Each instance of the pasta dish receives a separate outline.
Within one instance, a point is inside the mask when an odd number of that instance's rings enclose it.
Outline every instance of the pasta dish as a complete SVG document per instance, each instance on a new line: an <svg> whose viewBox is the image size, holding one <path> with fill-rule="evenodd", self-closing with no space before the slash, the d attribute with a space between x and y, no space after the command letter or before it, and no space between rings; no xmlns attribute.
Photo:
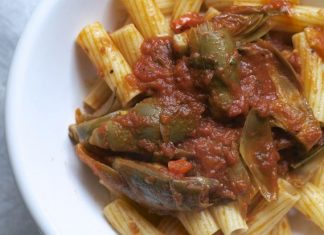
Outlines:
<svg viewBox="0 0 324 235"><path fill-rule="evenodd" d="M294 207L324 231L324 142L322 125L324 121L324 9L301 5L298 0L120 0L125 10L125 25L114 32L107 32L103 25L97 21L84 27L77 38L77 42L97 69L97 77L89 93L84 100L84 108L76 110L76 123L69 127L69 134L75 144L78 157L100 178L100 182L110 191L113 200L104 209L104 214L112 226L121 234L205 234L291 234L287 213Z"/></svg>

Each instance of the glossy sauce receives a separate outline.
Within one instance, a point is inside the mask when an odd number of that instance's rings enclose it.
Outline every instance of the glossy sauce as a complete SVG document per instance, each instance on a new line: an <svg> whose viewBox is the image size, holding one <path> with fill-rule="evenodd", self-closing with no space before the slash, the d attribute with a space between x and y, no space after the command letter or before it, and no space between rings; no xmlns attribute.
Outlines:
<svg viewBox="0 0 324 235"><path fill-rule="evenodd" d="M146 95L154 98L163 107L159 118L160 124L165 125L171 122L174 115L183 119L194 119L197 123L196 127L188 134L184 140L177 143L165 141L154 145L150 140L144 139L139 142L140 147L153 156L163 157L168 166L169 173L178 177L189 176L202 176L216 179L220 182L221 188L218 194L225 198L235 198L249 190L249 183L237 178L233 180L232 169L241 164L239 149L239 143L245 117L250 109L256 109L261 116L270 117L275 113L284 117L289 128L297 132L302 128L305 121L305 116L289 107L278 98L276 87L271 77L271 73L278 68L280 63L272 52L255 44L249 44L244 48L240 48L237 58L239 65L239 85L238 90L235 94L237 100L226 110L228 115L227 119L212 119L209 107L209 100L208 89L215 74L215 70L205 69L197 69L190 65L190 59L188 55L180 56L175 53L172 47L172 39L168 37L147 39L141 47L142 55L133 68L134 74L137 80L137 84ZM273 178L277 178L277 163L279 159L277 149L290 147L292 142L275 136L275 143L265 146L269 150L267 155L257 156L257 162L263 172ZM226 27L229 31L234 32L245 25L248 19L234 14L232 9L227 12L214 18L213 22L216 28ZM287 35L277 34L270 34L268 40L280 50L287 51L287 58L298 68L298 56L292 52L291 41L286 40ZM173 27L176 32L180 32L201 23L202 19L193 13L184 16L173 23ZM136 128L145 125L146 121L131 113L121 118L120 123L128 127ZM311 142L319 136L317 128L304 133ZM272 7L290 7L283 1L271 1ZM283 164L278 170L284 172L287 166ZM181 149L182 155L178 154Z"/></svg>
<svg viewBox="0 0 324 235"><path fill-rule="evenodd" d="M191 28L192 27L194 27L204 22L204 17L199 15L199 13L186 13L186 14L175 20L171 23L171 29L176 33L180 33Z"/></svg>

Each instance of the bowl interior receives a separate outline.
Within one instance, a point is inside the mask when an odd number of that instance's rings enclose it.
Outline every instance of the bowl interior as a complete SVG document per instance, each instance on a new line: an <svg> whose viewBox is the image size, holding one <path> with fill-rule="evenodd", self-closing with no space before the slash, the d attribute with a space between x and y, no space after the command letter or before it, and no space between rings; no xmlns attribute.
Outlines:
<svg viewBox="0 0 324 235"><path fill-rule="evenodd" d="M67 126L74 122L74 109L82 104L82 100L95 76L95 71L86 57L74 42L77 35L84 26L95 21L101 21L108 30L113 30L122 24L126 16L120 5L118 0L101 0L97 1L87 0L53 0L42 2L28 26L18 46L12 68L8 88L6 116L6 126L8 147L17 180L24 197L31 211L44 233L65 235L76 234L82 235L95 234L116 234L102 216L102 209L109 201L109 194L98 182L97 178L84 166L79 162L75 155L73 145L68 137ZM294 225L301 235L306 231L310 234L321 234L298 214L293 214ZM310 0L305 2L324 6L321 0Z"/></svg>

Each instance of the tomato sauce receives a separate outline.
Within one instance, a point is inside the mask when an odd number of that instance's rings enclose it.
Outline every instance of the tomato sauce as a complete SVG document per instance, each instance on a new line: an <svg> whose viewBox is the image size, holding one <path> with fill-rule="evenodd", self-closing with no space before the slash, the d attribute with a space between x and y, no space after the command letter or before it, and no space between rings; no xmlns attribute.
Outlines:
<svg viewBox="0 0 324 235"><path fill-rule="evenodd" d="M179 116L184 119L193 117L198 124L183 141L176 143L165 141L159 144L153 144L148 140L141 140L139 144L154 156L163 156L170 173L179 177L188 176L202 176L217 179L222 186L219 194L226 198L234 198L250 189L248 183L238 179L233 180L230 170L241 163L239 149L240 136L248 110L255 109L262 117L271 117L275 114L280 115L291 130L296 133L302 129L306 119L305 115L282 102L278 96L276 87L271 76L276 69L280 70L280 62L273 52L260 46L256 43L248 44L238 50L239 76L239 91L233 96L238 99L226 110L227 119L211 119L208 89L212 81L217 75L214 69L198 69L190 65L190 57L186 55L179 56L173 50L171 37L161 37L146 40L141 47L142 55L133 68L134 74L137 80L137 85L147 96L154 97L163 108L162 112L159 116L160 124L165 125L172 121L172 117ZM277 178L278 149L285 149L290 147L295 143L289 139L274 135L275 140L272 144L265 146L269 151L267 155L257 156L257 163L262 171L270 177ZM292 51L291 36L280 33L271 33L266 39L280 51L286 51L286 58L299 71L300 66L298 56ZM212 21L216 28L226 28L233 33L246 24L248 19L244 16L235 14L229 10L228 12L216 17ZM195 13L184 16L173 23L173 28L177 33L201 23L201 19ZM318 128L310 126L310 130L304 133L304 139L311 142L319 136ZM145 124L145 120L130 116L123 120L124 125L136 126ZM272 7L290 7L285 1L271 1ZM281 172L286 171L286 164L279 167ZM183 153L183 155L179 155L179 150Z"/></svg>
<svg viewBox="0 0 324 235"><path fill-rule="evenodd" d="M204 22L204 17L200 15L198 14L200 13L186 13L186 14L173 21L171 24L171 29L176 33L180 33L191 28L192 27L194 27Z"/></svg>

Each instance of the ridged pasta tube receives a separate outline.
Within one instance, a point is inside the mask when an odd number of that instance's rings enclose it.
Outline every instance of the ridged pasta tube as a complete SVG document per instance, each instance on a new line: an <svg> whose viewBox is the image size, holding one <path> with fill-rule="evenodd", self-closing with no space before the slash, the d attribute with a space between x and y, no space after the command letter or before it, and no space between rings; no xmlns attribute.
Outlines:
<svg viewBox="0 0 324 235"><path fill-rule="evenodd" d="M112 91L116 91L117 96L119 100L124 107L128 105L136 96L140 94L140 91L137 86L136 83L131 75L131 69L125 59L115 45L106 31L104 27L100 23L96 22L87 26L82 30L77 39L78 43L88 56L97 69L100 78L104 79Z"/></svg>
<svg viewBox="0 0 324 235"><path fill-rule="evenodd" d="M123 55L126 60L130 66L133 66L135 63L139 58L141 54L141 50L140 49L144 39L143 37L133 24L128 24L114 32L110 34L111 37L113 41Z"/></svg>
<svg viewBox="0 0 324 235"><path fill-rule="evenodd" d="M133 22L139 31L141 32L145 39L154 37L159 36L165 36L169 34L170 30L169 26L164 16L158 6L154 0L121 0L126 8Z"/></svg>
<svg viewBox="0 0 324 235"><path fill-rule="evenodd" d="M301 72L303 84L304 95L313 111L314 115L320 122L324 123L324 108L323 104L324 100L324 83L323 62L320 56L312 49L307 41L306 36L304 32L297 34L293 36L293 43L295 48L300 56L301 62Z"/></svg>
<svg viewBox="0 0 324 235"><path fill-rule="evenodd" d="M197 211L187 212L179 212L177 216L190 235L211 235L218 231L219 227L208 209L203 210L198 212Z"/></svg>
<svg viewBox="0 0 324 235"><path fill-rule="evenodd" d="M193 13L197 13L199 12L203 2L203 0L175 0L175 4L173 10L172 16L172 20L178 19L180 17L185 14L189 12Z"/></svg>
<svg viewBox="0 0 324 235"><path fill-rule="evenodd" d="M105 81L102 79L97 79L94 84L87 96L86 96L84 100L84 104L85 104L93 110L95 111L96 110L100 108L108 99L112 93L112 92Z"/></svg>
<svg viewBox="0 0 324 235"><path fill-rule="evenodd" d="M271 231L269 234L270 235L290 235L292 234L289 222L287 218L288 217L284 217Z"/></svg>
<svg viewBox="0 0 324 235"><path fill-rule="evenodd" d="M305 215L308 218L318 226L324 231L324 195L322 191L311 183L307 183L300 191L299 189L300 195L300 200L296 203L295 208Z"/></svg>
<svg viewBox="0 0 324 235"><path fill-rule="evenodd" d="M188 235L187 231L185 229L181 223L177 218L169 217L164 217L160 222L157 228L164 234L167 235Z"/></svg>
<svg viewBox="0 0 324 235"><path fill-rule="evenodd" d="M244 233L248 228L246 222L242 216L237 202L231 202L224 205L214 206L210 208L211 213L224 234L225 235L230 235L236 233Z"/></svg>
<svg viewBox="0 0 324 235"><path fill-rule="evenodd" d="M140 235L162 235L162 233L137 212L135 208L133 208L130 204L125 201L121 199L117 199L108 205L104 208L104 214L107 219L110 223L120 234L125 235L131 235L135 234Z"/></svg>
<svg viewBox="0 0 324 235"><path fill-rule="evenodd" d="M296 203L300 197L297 190L291 185L286 181L280 179L280 187L278 197L278 199L274 201L268 202L266 200L262 200L251 213L249 216L251 218L248 222L249 228L246 233L248 235L253 235L268 234L281 220Z"/></svg>

